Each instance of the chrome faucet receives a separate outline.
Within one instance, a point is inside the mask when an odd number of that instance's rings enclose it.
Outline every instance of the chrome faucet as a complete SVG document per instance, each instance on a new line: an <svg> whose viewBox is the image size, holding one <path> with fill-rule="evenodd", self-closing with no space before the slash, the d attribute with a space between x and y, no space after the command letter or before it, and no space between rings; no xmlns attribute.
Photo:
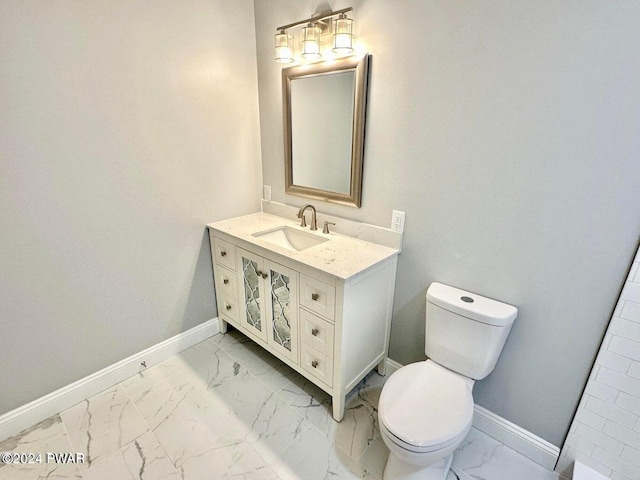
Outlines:
<svg viewBox="0 0 640 480"><path fill-rule="evenodd" d="M302 206L298 212L297 217L301 219L300 227L307 227L305 216L304 216L306 209L310 208L312 213L311 220L310 230L314 231L317 230L316 210L314 206L310 204L305 204L307 205Z"/></svg>

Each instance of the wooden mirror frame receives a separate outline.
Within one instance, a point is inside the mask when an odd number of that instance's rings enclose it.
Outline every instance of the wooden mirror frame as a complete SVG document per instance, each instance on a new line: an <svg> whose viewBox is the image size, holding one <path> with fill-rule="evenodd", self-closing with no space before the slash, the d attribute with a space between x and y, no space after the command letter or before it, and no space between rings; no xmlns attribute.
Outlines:
<svg viewBox="0 0 640 480"><path fill-rule="evenodd" d="M308 65L293 66L282 70L284 132L285 174L285 192L289 194L332 202L359 208L361 205L365 123L368 85L369 55L356 56ZM293 180L292 122L291 113L291 80L337 73L355 71L351 151L350 192L346 193L334 192L303 185L294 185Z"/></svg>

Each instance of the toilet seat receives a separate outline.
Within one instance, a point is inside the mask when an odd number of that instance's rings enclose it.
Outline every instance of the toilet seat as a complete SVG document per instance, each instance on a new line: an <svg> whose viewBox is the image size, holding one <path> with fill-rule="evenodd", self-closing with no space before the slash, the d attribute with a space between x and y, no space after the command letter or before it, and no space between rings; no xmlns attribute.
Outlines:
<svg viewBox="0 0 640 480"><path fill-rule="evenodd" d="M450 440L450 441L435 445L420 446L416 446L403 441L387 429L383 422L380 422L380 431L386 434L386 438L402 449L412 453L425 454L441 451L454 445L457 447L467 435L471 425Z"/></svg>
<svg viewBox="0 0 640 480"><path fill-rule="evenodd" d="M394 373L385 384L379 402L379 414L381 426L390 434L389 439L402 448L415 452L428 452L443 449L461 440L467 433L471 425L473 416L473 400L470 383L463 377L431 361L425 361L411 364L403 367Z"/></svg>

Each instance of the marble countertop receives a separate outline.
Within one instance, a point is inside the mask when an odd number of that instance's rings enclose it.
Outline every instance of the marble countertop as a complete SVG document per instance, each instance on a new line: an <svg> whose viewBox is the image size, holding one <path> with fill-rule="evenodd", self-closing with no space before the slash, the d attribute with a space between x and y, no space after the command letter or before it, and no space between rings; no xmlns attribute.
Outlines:
<svg viewBox="0 0 640 480"><path fill-rule="evenodd" d="M384 260L399 254L399 250L335 233L323 234L321 228L314 232L307 227L299 227L299 221L261 212L212 223L207 225L210 229L224 233L314 268L341 279L346 280ZM255 233L280 227L286 226L304 231L322 237L329 240L301 251L293 251L253 236Z"/></svg>

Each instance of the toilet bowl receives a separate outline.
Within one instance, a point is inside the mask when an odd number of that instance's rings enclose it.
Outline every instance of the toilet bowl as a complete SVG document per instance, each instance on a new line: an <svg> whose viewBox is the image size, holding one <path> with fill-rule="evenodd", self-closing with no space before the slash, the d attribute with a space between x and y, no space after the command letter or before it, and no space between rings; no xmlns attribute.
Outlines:
<svg viewBox="0 0 640 480"><path fill-rule="evenodd" d="M393 454L386 466L384 478L410 480L442 480L449 469L453 452L465 438L472 424L473 415L472 380L449 370L429 360L408 365L395 372L385 384L379 402L379 417L380 431L384 442ZM395 456L403 462L393 462Z"/></svg>
<svg viewBox="0 0 640 480"><path fill-rule="evenodd" d="M494 368L517 314L516 307L439 283L432 283L427 292L425 352L430 360L404 366L391 375L382 389L378 409L381 436L390 453L383 475L383 480L444 480L451 466L455 449L462 443L472 425L474 405L472 393L474 382L487 376Z"/></svg>

